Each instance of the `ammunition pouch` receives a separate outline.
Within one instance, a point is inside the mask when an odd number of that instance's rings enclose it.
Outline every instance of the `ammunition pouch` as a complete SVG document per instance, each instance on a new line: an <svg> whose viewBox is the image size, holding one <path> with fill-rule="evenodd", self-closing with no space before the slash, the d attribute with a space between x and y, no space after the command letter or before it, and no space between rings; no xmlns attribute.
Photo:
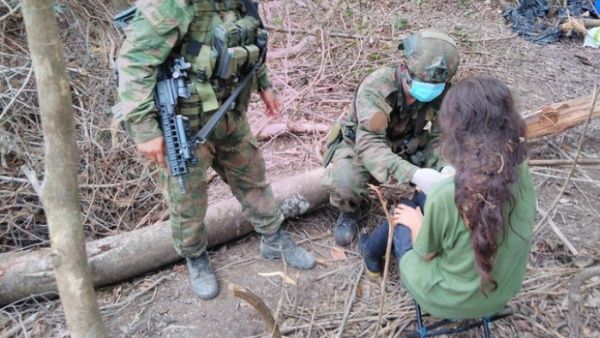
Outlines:
<svg viewBox="0 0 600 338"><path fill-rule="evenodd" d="M206 4L199 2L195 3L196 17L190 26L190 30L182 45L181 51L187 61L192 64L190 80L192 84L190 92L198 97L200 103L200 108L197 113L208 113L218 109L223 95L217 95L230 91L239 78L248 72L260 61L261 53L267 44L267 34L265 30L259 28L259 22L255 17L245 16L237 20L225 23L214 17L222 9L225 16L234 16L235 1L222 3ZM217 8L211 7L218 4L222 7Z"/></svg>
<svg viewBox="0 0 600 338"><path fill-rule="evenodd" d="M242 75L259 61L259 57L262 49L266 47L266 31L259 28L259 22L254 17L246 16L234 22L225 24L219 24L214 27L214 47L218 56L216 75L219 79L226 80Z"/></svg>
<svg viewBox="0 0 600 338"><path fill-rule="evenodd" d="M341 123L337 119L333 124L331 128L326 136L326 140L325 149L322 159L322 166L327 167L333 157L334 154L337 149L343 138L341 127Z"/></svg>
<svg viewBox="0 0 600 338"><path fill-rule="evenodd" d="M333 124L326 137L326 147L325 151L323 155L322 162L323 167L327 167L327 166L331 161L336 151L341 143L345 142L349 144L354 144L356 138L355 133L353 128L344 124L338 119Z"/></svg>

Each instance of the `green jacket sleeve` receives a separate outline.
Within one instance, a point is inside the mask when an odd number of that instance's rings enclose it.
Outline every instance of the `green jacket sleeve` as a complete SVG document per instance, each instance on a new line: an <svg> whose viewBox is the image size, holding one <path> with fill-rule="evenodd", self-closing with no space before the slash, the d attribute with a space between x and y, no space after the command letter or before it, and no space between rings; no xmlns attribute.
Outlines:
<svg viewBox="0 0 600 338"><path fill-rule="evenodd" d="M358 123L356 133L356 139L355 150L358 157L364 166L375 179L381 183L386 183L395 180L401 183L408 183L418 168L394 153L386 142L386 131L389 121L389 115L392 109L377 92L378 91L368 88L359 90L355 99L355 106Z"/></svg>
<svg viewBox="0 0 600 338"><path fill-rule="evenodd" d="M257 79L257 89L258 91L262 91L264 90L272 87L272 84L269 77L268 73L268 69L265 63L259 67L256 77Z"/></svg>
<svg viewBox="0 0 600 338"><path fill-rule="evenodd" d="M112 109L118 119L128 123L130 135L136 143L142 143L162 135L160 131L154 106L154 91L158 66L163 63L179 40L187 31L189 25L193 18L193 8L184 0L141 0L136 3L138 11L133 19L125 30L126 36L117 61L117 65L119 73L118 86L119 103Z"/></svg>
<svg viewBox="0 0 600 338"><path fill-rule="evenodd" d="M437 189L435 188L428 194L423 211L424 215L418 235L412 247L418 255L424 258L431 253L439 253L444 250L444 240L446 229L451 221L452 205L447 205L453 203L454 199L452 185L452 178L448 178L442 183L438 183Z"/></svg>

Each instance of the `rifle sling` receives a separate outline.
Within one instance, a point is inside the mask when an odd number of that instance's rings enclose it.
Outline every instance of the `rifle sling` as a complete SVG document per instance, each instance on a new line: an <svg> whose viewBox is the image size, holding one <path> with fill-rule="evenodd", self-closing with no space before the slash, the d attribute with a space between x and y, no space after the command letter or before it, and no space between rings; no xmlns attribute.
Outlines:
<svg viewBox="0 0 600 338"><path fill-rule="evenodd" d="M223 103L196 135L194 139L194 144L203 144L207 139L213 130L227 111L230 110L241 93L249 84L258 69L263 63L260 62L255 65L247 75L240 81L238 85L227 99Z"/></svg>

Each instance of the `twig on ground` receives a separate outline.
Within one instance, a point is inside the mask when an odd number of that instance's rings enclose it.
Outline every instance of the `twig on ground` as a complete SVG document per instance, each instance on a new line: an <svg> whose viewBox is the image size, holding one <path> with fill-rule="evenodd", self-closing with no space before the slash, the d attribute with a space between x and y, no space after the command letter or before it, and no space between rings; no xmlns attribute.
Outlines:
<svg viewBox="0 0 600 338"><path fill-rule="evenodd" d="M312 330L316 314L316 312L317 304L314 304L313 308L310 323L310 327L309 325L308 330L307 337L310 337Z"/></svg>
<svg viewBox="0 0 600 338"><path fill-rule="evenodd" d="M244 300L254 308L261 316L268 326L270 331L272 331L272 337L276 338L280 338L281 335L278 324L276 322L271 312L264 302L258 296L247 289L241 286L231 283L228 288L233 295Z"/></svg>
<svg viewBox="0 0 600 338"><path fill-rule="evenodd" d="M41 185L34 170L30 168L24 167L21 168L21 169L23 173L24 173L35 192L38 196L41 196Z"/></svg>
<svg viewBox="0 0 600 338"><path fill-rule="evenodd" d="M364 265L361 261L359 271L353 283L352 292L349 299L348 299L346 307L342 321L338 329L338 331L335 337L337 338L341 338L343 333L353 305L356 298L358 286L359 286L361 277L362 277L364 270Z"/></svg>
<svg viewBox="0 0 600 338"><path fill-rule="evenodd" d="M10 328L3 332L0 336L0 338L9 338L14 336L18 336L19 331L23 331L23 335L27 335L27 327L35 321L38 315L38 313L34 313L34 314L22 321L20 320L19 319L19 323Z"/></svg>
<svg viewBox="0 0 600 338"><path fill-rule="evenodd" d="M288 132L294 134L311 134L309 133L323 134L327 133L331 127L330 125L322 123L304 123L292 122L290 121L286 123L279 123L267 124L263 126L255 132L256 138L259 140L263 140L271 138L283 133Z"/></svg>
<svg viewBox="0 0 600 338"><path fill-rule="evenodd" d="M278 50L270 51L269 54L269 59L273 59L286 58L296 54L300 53L305 49L307 45L315 41L315 36L306 36L301 41L294 45L289 48L283 48Z"/></svg>
<svg viewBox="0 0 600 338"><path fill-rule="evenodd" d="M132 303L138 298L145 294L156 287L161 283L168 279L168 276L164 276L159 278L150 285L144 288L140 291L132 295L125 300L121 302L100 307L102 312L106 313L112 310L117 309L114 313L107 314L112 315L120 313L123 309Z"/></svg>
<svg viewBox="0 0 600 338"><path fill-rule="evenodd" d="M394 231L394 223L388 209L387 202L383 196L381 190L377 187L373 185L369 185L370 189L375 192L380 202L382 208L388 221L388 236L386 248L385 260L383 276L381 284L381 298L379 306L379 313L375 332L373 337L377 337L378 334L381 327L381 320L383 313L383 309L385 301L385 296L386 292L385 287L386 286L389 272L389 267L391 252L392 242Z"/></svg>
<svg viewBox="0 0 600 338"><path fill-rule="evenodd" d="M578 306L581 300L581 296L579 292L581 286L586 280L591 278L595 276L600 276L600 266L596 266L594 267L586 268L576 275L571 283L571 287L569 288L568 299L569 316L570 318L569 325L570 333L571 337L578 338L580 337L580 333L581 321Z"/></svg>
<svg viewBox="0 0 600 338"><path fill-rule="evenodd" d="M285 33L295 33L311 35L318 36L318 31L310 31L301 29L287 28L269 25L264 25L268 30ZM326 35L332 37L342 38L346 39L367 40L373 37L363 35L342 33L336 32L327 32ZM374 40L398 41L402 39L402 37L393 38L391 37L379 36Z"/></svg>
<svg viewBox="0 0 600 338"><path fill-rule="evenodd" d="M548 209L548 212L542 218L534 228L534 233L544 224L566 190L569 184L571 178L576 168L585 136L594 110L597 99L600 92L597 85L595 85L592 97L592 101L589 113L586 120L580 137L578 142L576 154L573 160L573 164L565 181L561 190L557 196Z"/></svg>
<svg viewBox="0 0 600 338"><path fill-rule="evenodd" d="M576 257L579 253L577 250L560 229L550 217L547 217L547 219L548 223L557 236L565 245L570 252ZM547 213L547 212L542 209L542 208L538 206L538 212L544 217L546 217Z"/></svg>
<svg viewBox="0 0 600 338"><path fill-rule="evenodd" d="M529 166L560 166L573 165L574 161L566 159L550 159L546 160L538 159L533 160L528 161ZM600 159L578 159L577 164L580 165L600 165Z"/></svg>

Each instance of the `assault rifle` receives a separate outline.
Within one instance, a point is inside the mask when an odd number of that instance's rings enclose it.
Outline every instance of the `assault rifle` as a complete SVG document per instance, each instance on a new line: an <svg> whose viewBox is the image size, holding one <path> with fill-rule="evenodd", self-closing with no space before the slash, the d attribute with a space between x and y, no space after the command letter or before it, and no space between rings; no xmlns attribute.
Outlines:
<svg viewBox="0 0 600 338"><path fill-rule="evenodd" d="M187 118L177 113L177 98L182 97L188 98L190 94L186 86L187 70L190 66L182 57L173 59L173 64L165 71L164 66L160 68L155 97L156 105L160 113L160 123L166 145L168 163L170 175L177 178L181 193L185 193L183 175L188 172L188 165L196 165L198 161L194 153L195 148L205 142L226 112L234 108L237 98L249 85L258 69L264 63L267 42L264 34L264 41L259 41L262 51L260 59L240 81L229 96L207 122L193 138L187 138L191 134Z"/></svg>
<svg viewBox="0 0 600 338"><path fill-rule="evenodd" d="M183 57L172 58L171 64L165 63L159 67L158 79L155 89L155 104L159 111L160 123L166 145L167 159L170 175L176 178L181 192L185 194L185 188L183 175L187 173L189 165L194 165L198 163L194 150L199 145L205 143L209 136L226 112L234 108L237 98L250 84L257 71L265 63L267 48L267 36L265 32L258 34L256 43L260 51L259 59L238 83L230 95L197 134L191 137L191 131L187 117L177 113L178 97L189 98L190 94L186 84L188 79L187 72L191 65L185 61ZM125 27L135 14L136 9L133 7L115 16L115 20L120 28ZM264 27L255 5L251 0L241 0L249 14L255 17L260 23L260 27Z"/></svg>
<svg viewBox="0 0 600 338"><path fill-rule="evenodd" d="M187 72L191 65L185 62L183 57L174 58L169 66L161 65L155 90L155 102L156 106L159 111L160 123L165 142L167 159L170 175L176 178L181 192L185 194L185 189L183 175L188 172L188 164L197 164L197 159L194 153L193 149L195 145L193 141L188 140L190 129L187 117L177 113L177 102L179 97L189 98L190 94L186 84Z"/></svg>

